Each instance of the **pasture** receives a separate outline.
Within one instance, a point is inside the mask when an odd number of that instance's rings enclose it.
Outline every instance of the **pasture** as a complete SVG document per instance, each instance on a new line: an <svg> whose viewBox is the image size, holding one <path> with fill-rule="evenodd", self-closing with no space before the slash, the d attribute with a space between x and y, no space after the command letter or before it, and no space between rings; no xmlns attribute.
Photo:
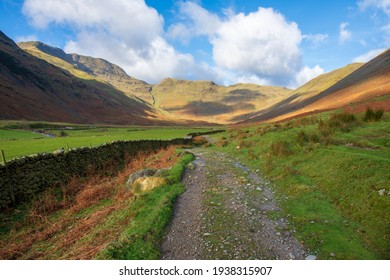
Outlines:
<svg viewBox="0 0 390 280"><path fill-rule="evenodd" d="M54 129L46 125L44 129L36 129L26 130L18 128L16 129L9 126L0 127L0 150L3 150L8 161L14 158L40 153L49 153L61 148L68 149L80 147L92 147L97 146L114 141L122 140L166 140L185 137L189 133L193 132L206 131L210 130L210 128L174 127L157 128L139 127L101 127L73 126L60 127L53 125ZM45 136L45 134L53 135L54 137Z"/></svg>

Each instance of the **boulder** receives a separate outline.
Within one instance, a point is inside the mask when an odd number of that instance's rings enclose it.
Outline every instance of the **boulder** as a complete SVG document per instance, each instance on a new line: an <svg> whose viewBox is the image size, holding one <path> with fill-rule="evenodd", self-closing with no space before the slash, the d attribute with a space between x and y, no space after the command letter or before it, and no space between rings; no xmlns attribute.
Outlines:
<svg viewBox="0 0 390 280"><path fill-rule="evenodd" d="M166 178L160 177L143 177L136 179L134 183L132 184L131 189L133 192L135 194L152 190L155 188L159 187L166 184L167 182Z"/></svg>
<svg viewBox="0 0 390 280"><path fill-rule="evenodd" d="M141 178L142 177L150 177L155 175L156 171L155 169L143 169L138 171L137 171L130 175L126 184L126 186L131 187L137 179Z"/></svg>

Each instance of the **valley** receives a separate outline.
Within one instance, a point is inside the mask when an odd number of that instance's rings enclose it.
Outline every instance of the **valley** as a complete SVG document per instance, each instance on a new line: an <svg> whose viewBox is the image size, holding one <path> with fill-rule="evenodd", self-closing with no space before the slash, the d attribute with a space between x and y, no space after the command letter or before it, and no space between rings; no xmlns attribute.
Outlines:
<svg viewBox="0 0 390 280"><path fill-rule="evenodd" d="M166 77L156 84L150 84L128 74L120 67L104 59L70 53L37 41L16 43L0 32L0 149L2 153L0 178L0 259L271 259L374 260L389 259L390 245L390 188L390 49L386 50L367 63L354 63L321 75L295 89L246 83L224 86L210 80L192 81Z"/></svg>

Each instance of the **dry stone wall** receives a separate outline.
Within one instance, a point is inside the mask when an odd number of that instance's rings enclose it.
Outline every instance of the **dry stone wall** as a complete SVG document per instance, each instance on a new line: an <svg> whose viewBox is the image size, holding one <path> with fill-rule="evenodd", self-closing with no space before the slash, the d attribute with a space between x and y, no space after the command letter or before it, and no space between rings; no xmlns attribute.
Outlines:
<svg viewBox="0 0 390 280"><path fill-rule="evenodd" d="M0 210L29 200L33 196L49 187L57 185L65 185L73 176L85 176L90 169L101 173L105 173L123 169L126 157L136 156L140 152L150 152L173 145L191 144L191 139L175 139L173 140L153 140L131 141L119 141L92 148L84 148L72 149L66 152L46 154L42 154L15 159L0 167Z"/></svg>

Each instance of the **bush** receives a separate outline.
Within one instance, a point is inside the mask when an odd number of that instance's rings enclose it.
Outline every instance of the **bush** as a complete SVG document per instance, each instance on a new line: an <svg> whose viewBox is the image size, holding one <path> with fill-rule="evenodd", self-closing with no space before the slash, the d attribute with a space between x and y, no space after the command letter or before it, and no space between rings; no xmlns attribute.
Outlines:
<svg viewBox="0 0 390 280"><path fill-rule="evenodd" d="M271 144L271 151L272 155L282 157L290 155L292 153L290 149L289 144L285 141L280 141L280 140Z"/></svg>
<svg viewBox="0 0 390 280"><path fill-rule="evenodd" d="M372 121L378 121L383 117L384 111L383 109L374 110L368 107L366 110L363 120L367 122Z"/></svg>
<svg viewBox="0 0 390 280"><path fill-rule="evenodd" d="M65 131L61 131L60 133L60 137L67 137L68 135Z"/></svg>

